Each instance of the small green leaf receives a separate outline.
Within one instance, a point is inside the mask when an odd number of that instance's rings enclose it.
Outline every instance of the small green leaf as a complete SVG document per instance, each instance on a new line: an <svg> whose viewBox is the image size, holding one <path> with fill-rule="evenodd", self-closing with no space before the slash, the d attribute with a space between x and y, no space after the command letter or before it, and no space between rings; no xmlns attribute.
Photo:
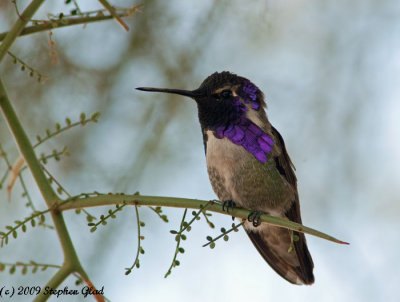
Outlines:
<svg viewBox="0 0 400 302"><path fill-rule="evenodd" d="M215 246L215 242L211 242L209 246L210 246L210 247L212 250Z"/></svg>
<svg viewBox="0 0 400 302"><path fill-rule="evenodd" d="M186 238L187 238L185 234L181 234L181 236L182 240L186 240Z"/></svg>
<svg viewBox="0 0 400 302"><path fill-rule="evenodd" d="M92 227L90 230L90 232L95 232L97 229L97 227Z"/></svg>
<svg viewBox="0 0 400 302"><path fill-rule="evenodd" d="M208 241L212 241L212 237L211 236L207 236L206 238Z"/></svg>
<svg viewBox="0 0 400 302"><path fill-rule="evenodd" d="M224 241L228 241L229 240L229 236L228 235L224 235L223 238Z"/></svg>
<svg viewBox="0 0 400 302"><path fill-rule="evenodd" d="M77 286L81 284L82 283L82 279L77 279L75 282L76 287Z"/></svg>
<svg viewBox="0 0 400 302"><path fill-rule="evenodd" d="M92 114L90 118L93 122L97 122L98 117L99 119L100 113L101 112L96 112Z"/></svg>
<svg viewBox="0 0 400 302"><path fill-rule="evenodd" d="M22 275L26 275L26 274L28 270L27 266L23 266L22 273Z"/></svg>
<svg viewBox="0 0 400 302"><path fill-rule="evenodd" d="M83 123L85 122L86 117L85 113L81 113L80 116L80 122Z"/></svg>
<svg viewBox="0 0 400 302"><path fill-rule="evenodd" d="M170 230L170 233L173 234L177 234L179 233L175 230Z"/></svg>
<svg viewBox="0 0 400 302"><path fill-rule="evenodd" d="M14 265L12 265L9 271L10 274L14 274L16 270L16 266Z"/></svg>

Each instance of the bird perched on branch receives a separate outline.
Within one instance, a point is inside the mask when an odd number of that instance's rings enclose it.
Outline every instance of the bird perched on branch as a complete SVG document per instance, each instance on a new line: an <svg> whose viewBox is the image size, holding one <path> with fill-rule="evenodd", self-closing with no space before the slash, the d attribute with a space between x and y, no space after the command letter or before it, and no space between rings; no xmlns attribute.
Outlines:
<svg viewBox="0 0 400 302"><path fill-rule="evenodd" d="M243 227L260 254L277 273L288 281L295 284L310 284L314 282L312 258L308 250L304 234L260 222L259 217L263 213L287 219L301 224L300 206L294 167L287 152L282 136L270 123L264 110L266 106L263 93L259 88L246 78L225 71L212 74L204 80L200 87L194 90L187 90L141 87L136 89L144 91L171 93L189 97L197 103L199 119L203 136L208 173L214 191L227 209L236 205L252 210Z"/></svg>

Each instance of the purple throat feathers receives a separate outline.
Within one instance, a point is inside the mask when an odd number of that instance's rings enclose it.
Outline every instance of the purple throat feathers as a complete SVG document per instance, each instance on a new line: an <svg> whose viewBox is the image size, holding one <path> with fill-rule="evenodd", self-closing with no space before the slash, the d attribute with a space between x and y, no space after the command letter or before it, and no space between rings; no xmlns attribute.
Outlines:
<svg viewBox="0 0 400 302"><path fill-rule="evenodd" d="M246 117L245 113L248 109L237 96L233 104L235 112L239 116L235 120L228 125L218 126L214 129L215 136L219 139L226 137L232 142L237 145L240 145L253 155L256 159L263 163L267 161L267 156L271 151L274 144L274 140L260 128ZM244 101L248 104L251 103L251 108L258 111L260 108L260 103L257 99L257 87L250 82L248 82L243 86L242 91Z"/></svg>

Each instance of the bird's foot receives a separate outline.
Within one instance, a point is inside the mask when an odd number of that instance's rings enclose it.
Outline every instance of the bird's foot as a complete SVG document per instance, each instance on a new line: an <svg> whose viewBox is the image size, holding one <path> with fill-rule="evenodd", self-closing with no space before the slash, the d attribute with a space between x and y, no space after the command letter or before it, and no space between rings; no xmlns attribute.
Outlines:
<svg viewBox="0 0 400 302"><path fill-rule="evenodd" d="M254 227L258 227L261 223L260 218L261 214L264 214L264 212L256 210L252 210L248 216L248 218L247 218L250 223L251 221Z"/></svg>
<svg viewBox="0 0 400 302"><path fill-rule="evenodd" d="M236 207L236 203L232 200L224 200L222 206L222 210L227 212L228 214L229 212L229 211L234 209ZM232 220L234 220L234 216L232 216Z"/></svg>

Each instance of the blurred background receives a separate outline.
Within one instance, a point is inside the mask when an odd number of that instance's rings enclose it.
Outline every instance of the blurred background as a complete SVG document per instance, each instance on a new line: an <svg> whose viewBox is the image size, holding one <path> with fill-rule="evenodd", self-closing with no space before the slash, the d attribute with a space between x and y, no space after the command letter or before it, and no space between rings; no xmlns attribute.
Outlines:
<svg viewBox="0 0 400 302"><path fill-rule="evenodd" d="M289 153L297 169L298 184L304 224L351 243L346 247L308 236L308 244L314 260L316 283L311 286L294 286L282 279L264 262L243 231L233 234L228 242L218 241L214 249L203 248L207 235L216 236L221 228L231 226L230 216L212 215L216 230L211 230L203 219L197 222L182 245L186 252L178 257L180 264L167 279L163 278L173 258L175 241L169 230L178 228L184 209L163 209L170 221L167 225L148 209L140 209L141 219L145 222L143 247L146 253L140 257L141 267L125 277L125 268L130 267L136 255L137 233L134 209L126 208L105 226L90 234L84 214L76 215L73 210L65 214L68 227L83 265L97 288L104 286L105 296L114 301L397 301L399 277L399 249L400 107L398 99L400 94L400 2L393 0L320 1L316 0L279 1L145 1L141 13L125 20L131 29L126 33L114 20L53 30L53 56L48 31L19 38L11 49L14 54L48 78L40 84L9 57L0 65L0 72L14 106L31 140L69 117L75 122L81 113L101 112L100 123L72 129L40 146L38 154L67 146L70 155L59 162L50 160L46 167L73 196L82 192L118 192L205 199L216 198L208 181L202 138L195 104L182 97L138 92L134 87L147 86L194 89L212 72L227 70L248 78L264 91L268 107L267 113L271 122L283 135ZM0 263L30 262L62 264L62 252L54 230L29 227L26 233L19 232L19 237L0 249ZM4 187L0 192L0 231L13 221L30 215L18 181L9 200ZM50 269L23 276L19 268L12 276L7 272L0 272L0 285L44 285L56 271ZM12 1L0 0L0 32L8 31L17 18ZM34 19L46 19L48 14L68 13L76 6L60 1L46 1ZM0 121L0 142L12 163L19 154L2 115ZM24 178L37 208L44 209L44 204L29 173L25 171ZM77 1L82 11L102 9L98 1ZM113 5L128 7L141 2L112 0ZM82 297L64 297L50 301L82 301ZM107 208L88 209L94 215L106 214ZM71 276L61 287L77 288ZM4 161L0 159L0 176L7 170ZM21 12L29 1L16 1Z"/></svg>

